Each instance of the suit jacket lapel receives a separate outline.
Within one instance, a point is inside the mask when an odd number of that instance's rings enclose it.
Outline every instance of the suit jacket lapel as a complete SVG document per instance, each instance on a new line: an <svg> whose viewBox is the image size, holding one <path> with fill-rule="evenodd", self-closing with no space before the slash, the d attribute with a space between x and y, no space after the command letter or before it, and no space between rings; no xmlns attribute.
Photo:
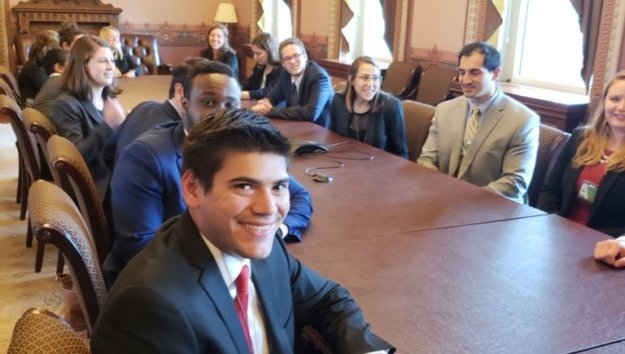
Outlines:
<svg viewBox="0 0 625 354"><path fill-rule="evenodd" d="M173 135L172 137L174 141L174 144L176 148L176 160L178 171L181 172L182 170L182 160L181 149L185 136L184 127L182 123L178 123L180 124L173 130Z"/></svg>
<svg viewBox="0 0 625 354"><path fill-rule="evenodd" d="M182 247L189 262L201 270L199 284L203 289L208 298L212 301L218 314L229 332L231 340L236 345L238 353L249 353L248 347L233 301L221 275L220 271L212 255L200 235L188 212L185 212L181 217L179 225L181 229L177 234L181 235L180 239ZM209 320L218 320L216 319L206 319Z"/></svg>
<svg viewBox="0 0 625 354"><path fill-rule="evenodd" d="M90 118L90 122L89 126L92 127L93 125L100 124L106 124L104 120L101 112L97 110L97 109L91 102L87 101L81 101L81 103L85 109L87 113Z"/></svg>
<svg viewBox="0 0 625 354"><path fill-rule="evenodd" d="M449 174L454 175L458 170L461 160L461 152L463 143L465 126L468 108L468 99L459 100L458 103L451 113L452 120L450 123L450 137L449 135L451 149L449 163Z"/></svg>
<svg viewBox="0 0 625 354"><path fill-rule="evenodd" d="M618 177L618 173L611 172L607 172L600 183L595 199L592 204L589 219L590 221L594 216L594 215L597 210L598 206L600 206L613 185Z"/></svg>
<svg viewBox="0 0 625 354"><path fill-rule="evenodd" d="M500 92L480 119L477 130L465 157L462 162L458 175L460 179L468 168L476 156L482 145L491 133L499 121L503 116L503 112L505 108L505 104L503 101L503 96Z"/></svg>

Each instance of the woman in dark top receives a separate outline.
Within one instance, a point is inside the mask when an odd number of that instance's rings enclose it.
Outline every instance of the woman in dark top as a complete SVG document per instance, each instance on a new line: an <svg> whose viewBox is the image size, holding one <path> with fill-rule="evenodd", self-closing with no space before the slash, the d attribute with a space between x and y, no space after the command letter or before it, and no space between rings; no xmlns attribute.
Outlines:
<svg viewBox="0 0 625 354"><path fill-rule="evenodd" d="M371 57L361 56L354 60L350 68L345 93L338 93L334 96L331 107L331 118L330 129L342 135L353 138L405 158L408 158L403 111L400 101L394 97L380 90L381 79L379 67Z"/></svg>
<svg viewBox="0 0 625 354"><path fill-rule="evenodd" d="M18 78L18 85L22 99L34 99L45 82L48 78L48 74L44 71L42 60L49 50L59 45L58 33L54 31L47 31L42 34L38 35L35 41L31 46L28 59L20 72Z"/></svg>
<svg viewBox="0 0 625 354"><path fill-rule="evenodd" d="M609 83L604 91L603 100L597 110L597 114L590 125L575 130L565 148L558 158L546 182L542 187L537 207L547 212L555 213L612 236L618 236L625 233L625 71L621 71Z"/></svg>
<svg viewBox="0 0 625 354"><path fill-rule="evenodd" d="M257 100L263 98L268 95L272 87L277 81L282 70L279 57L278 48L276 41L272 35L268 33L261 33L252 40L251 47L256 65L254 66L252 74L242 88L241 99L252 99Z"/></svg>
<svg viewBox="0 0 625 354"><path fill-rule="evenodd" d="M238 61L235 51L230 47L228 38L229 32L226 26L220 23L214 25L209 28L207 41L208 43L208 47L201 51L201 56L211 60L218 61L230 66L233 71L234 77L238 79L239 76Z"/></svg>
<svg viewBox="0 0 625 354"><path fill-rule="evenodd" d="M61 87L63 92L55 102L53 110L53 121L56 126L58 134L73 142L82 155L90 171L102 198L104 198L110 177L114 147L114 132L124 119L124 111L120 104L114 97L114 79L115 75L112 51L108 43L99 37L89 35L82 37L76 41L72 48L69 61L61 79Z"/></svg>

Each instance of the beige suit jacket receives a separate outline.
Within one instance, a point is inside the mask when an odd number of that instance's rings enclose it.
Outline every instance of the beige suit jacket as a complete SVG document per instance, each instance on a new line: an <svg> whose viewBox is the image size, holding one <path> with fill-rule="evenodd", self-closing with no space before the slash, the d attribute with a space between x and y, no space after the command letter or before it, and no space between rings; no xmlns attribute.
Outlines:
<svg viewBox="0 0 625 354"><path fill-rule="evenodd" d="M462 159L461 151L469 107L469 100L463 96L442 103L437 106L428 137L417 162L421 165L453 176L478 186L485 187L514 201L521 203L526 202L526 192L532 177L537 155L540 119L536 113L517 101L498 91L494 100L488 108L481 116L476 133L465 158Z"/></svg>

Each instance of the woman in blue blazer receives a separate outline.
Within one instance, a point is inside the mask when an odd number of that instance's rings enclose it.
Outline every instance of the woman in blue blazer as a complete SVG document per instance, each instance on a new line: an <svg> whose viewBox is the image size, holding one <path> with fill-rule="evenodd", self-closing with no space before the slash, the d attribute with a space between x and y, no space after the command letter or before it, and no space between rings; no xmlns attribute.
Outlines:
<svg viewBox="0 0 625 354"><path fill-rule="evenodd" d="M207 59L221 62L229 66L233 71L235 78L239 79L239 67L236 53L229 44L229 33L228 28L223 24L219 23L209 27L207 41L209 46L201 51L201 56Z"/></svg>
<svg viewBox="0 0 625 354"><path fill-rule="evenodd" d="M590 125L576 129L556 163L541 191L538 207L545 211L555 213L612 236L619 236L625 232L625 71L622 71L608 84L603 96L603 100L597 110L598 113Z"/></svg>
<svg viewBox="0 0 625 354"><path fill-rule="evenodd" d="M333 99L331 107L331 118L330 129L340 134L366 143L405 158L408 158L403 111L400 101L394 97L380 90L381 76L379 67L371 57L361 56L354 60L350 68L345 92L336 94Z"/></svg>
<svg viewBox="0 0 625 354"><path fill-rule="evenodd" d="M242 87L242 91L241 98L245 100L251 99L256 100L262 99L269 94L271 87L277 84L282 69L279 56L278 46L274 37L268 33L261 33L252 40L251 47L256 64L253 69L252 73L248 80Z"/></svg>

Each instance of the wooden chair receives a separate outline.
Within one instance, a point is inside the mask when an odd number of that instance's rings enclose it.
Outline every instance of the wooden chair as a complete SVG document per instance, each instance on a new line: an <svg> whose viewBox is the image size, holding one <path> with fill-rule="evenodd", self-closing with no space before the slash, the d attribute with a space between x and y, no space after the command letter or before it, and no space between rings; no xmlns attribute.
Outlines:
<svg viewBox="0 0 625 354"><path fill-rule="evenodd" d="M103 262L109 251L109 230L102 200L97 190L90 172L81 154L72 142L58 135L55 135L50 137L47 143L47 148L51 166L51 170L55 183L65 191L76 202L83 217L93 238L96 251L99 259Z"/></svg>
<svg viewBox="0 0 625 354"><path fill-rule="evenodd" d="M420 155L423 146L428 136L430 127L432 123L432 119L434 115L435 107L427 104L410 100L403 100L402 105L404 112L404 117L406 129L406 138L409 151L409 157L411 161L416 161Z"/></svg>
<svg viewBox="0 0 625 354"><path fill-rule="evenodd" d="M10 69L4 66L0 65L0 80L4 81L10 89L13 97L18 104L19 104L20 108L24 107L25 103L22 99L17 81Z"/></svg>
<svg viewBox="0 0 625 354"><path fill-rule="evenodd" d="M47 142L51 136L56 135L57 133L55 126L44 114L37 110L32 108L24 108L23 115L24 123L27 129L34 137L41 162L41 174L47 179L52 180L50 161L48 157Z"/></svg>
<svg viewBox="0 0 625 354"><path fill-rule="evenodd" d="M82 310L86 320L89 334L91 333L99 312L100 307L106 296L107 290L100 267L100 262L95 243L80 212L67 193L54 184L43 180L39 180L32 184L29 196L29 212L31 216L31 225L37 238L54 245L61 251L69 266L71 276L76 289Z"/></svg>
<svg viewBox="0 0 625 354"><path fill-rule="evenodd" d="M132 34L126 33L121 35L121 40L124 46L130 49L132 55L137 59L143 74L147 75L166 74L171 75L171 68L168 64L163 64L159 52L158 40L153 35L137 34Z"/></svg>
<svg viewBox="0 0 625 354"><path fill-rule="evenodd" d="M18 184L16 194L16 203L21 203L22 199L22 193L24 188L23 184L25 178L25 174L21 154L21 150L20 152L19 147L16 142L16 146L18 153L18 165L19 163L18 172ZM14 97L13 92L7 83L7 82L0 78L0 94L7 96L17 102L16 98ZM4 119L0 116L0 123L10 123Z"/></svg>
<svg viewBox="0 0 625 354"><path fill-rule="evenodd" d="M17 58L18 74L21 69L28 59L29 54L31 46L36 40L36 35L31 33L27 34L19 34L15 35L14 42L16 58Z"/></svg>
<svg viewBox="0 0 625 354"><path fill-rule="evenodd" d="M79 354L89 354L90 350L89 341L73 330L65 321L55 314L47 310L38 308L32 308L25 311L14 327L7 353L12 354L42 353L51 354L64 354L68 353Z"/></svg>
<svg viewBox="0 0 625 354"><path fill-rule="evenodd" d="M389 66L384 76L381 89L388 93L399 97L409 86L415 70L417 70L417 65L410 62L402 62L394 61Z"/></svg>
<svg viewBox="0 0 625 354"><path fill-rule="evenodd" d="M528 188L528 198L530 206L536 207L542 185L549 174L556 160L570 137L570 134L553 127L541 123L539 137L539 144L535 168L533 174L532 179Z"/></svg>
<svg viewBox="0 0 625 354"><path fill-rule="evenodd" d="M416 99L417 101L435 106L446 99L449 93L450 86L457 74L455 70L439 67L431 67L421 73L421 79L417 90Z"/></svg>

